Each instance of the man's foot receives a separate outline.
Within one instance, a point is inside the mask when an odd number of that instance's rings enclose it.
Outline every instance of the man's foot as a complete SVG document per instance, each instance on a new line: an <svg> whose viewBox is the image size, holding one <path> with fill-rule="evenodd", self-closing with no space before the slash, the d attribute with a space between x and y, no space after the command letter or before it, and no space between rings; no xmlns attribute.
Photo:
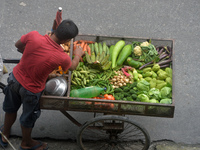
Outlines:
<svg viewBox="0 0 200 150"><path fill-rule="evenodd" d="M49 148L47 143L44 143L40 141L37 141L39 144L36 145L31 147L21 146L20 145L20 150L48 150L48 148Z"/></svg>
<svg viewBox="0 0 200 150"><path fill-rule="evenodd" d="M0 133L0 145L4 147L7 147L8 146L8 142L6 141L5 140ZM3 124L0 128L0 131L3 132L4 126Z"/></svg>

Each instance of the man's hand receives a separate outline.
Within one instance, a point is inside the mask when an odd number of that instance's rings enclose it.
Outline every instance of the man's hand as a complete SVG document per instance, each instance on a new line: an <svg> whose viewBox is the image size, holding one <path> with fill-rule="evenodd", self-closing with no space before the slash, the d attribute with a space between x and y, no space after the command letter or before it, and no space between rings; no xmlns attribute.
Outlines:
<svg viewBox="0 0 200 150"><path fill-rule="evenodd" d="M76 48L73 53L74 53L74 56L78 55L78 56L82 57L84 54L84 52L81 46L76 46Z"/></svg>
<svg viewBox="0 0 200 150"><path fill-rule="evenodd" d="M74 59L72 60L72 64L70 68L68 69L72 71L75 70L78 65L80 60L84 54L84 52L82 48L80 47L82 46L76 46L76 48L73 53L74 55Z"/></svg>

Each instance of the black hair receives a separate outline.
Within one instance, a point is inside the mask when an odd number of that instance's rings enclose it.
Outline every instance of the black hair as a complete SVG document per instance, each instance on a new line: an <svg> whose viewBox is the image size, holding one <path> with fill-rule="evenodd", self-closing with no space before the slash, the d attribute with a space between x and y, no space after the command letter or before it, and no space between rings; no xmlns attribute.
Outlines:
<svg viewBox="0 0 200 150"><path fill-rule="evenodd" d="M68 19L67 20L63 20L57 28L54 33L56 36L60 41L64 40L68 40L73 38L78 35L78 28L74 22L72 20Z"/></svg>

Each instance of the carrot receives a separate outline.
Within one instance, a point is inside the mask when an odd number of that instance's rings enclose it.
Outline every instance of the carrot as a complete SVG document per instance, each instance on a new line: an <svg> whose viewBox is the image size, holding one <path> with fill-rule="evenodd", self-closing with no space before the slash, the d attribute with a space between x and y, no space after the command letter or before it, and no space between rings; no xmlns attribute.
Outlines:
<svg viewBox="0 0 200 150"><path fill-rule="evenodd" d="M58 68L59 73L62 74L63 74L62 69L62 67L60 65Z"/></svg>
<svg viewBox="0 0 200 150"><path fill-rule="evenodd" d="M94 41L83 40L79 40L79 42L81 42L82 44L82 42L90 44L94 43Z"/></svg>
<svg viewBox="0 0 200 150"><path fill-rule="evenodd" d="M85 44L85 42L81 42L81 45L79 45L83 48Z"/></svg>
<svg viewBox="0 0 200 150"><path fill-rule="evenodd" d="M81 46L81 44L76 44L74 45L73 46L73 50L75 50L77 46Z"/></svg>
<svg viewBox="0 0 200 150"><path fill-rule="evenodd" d="M87 47L87 51L90 56L91 56L91 50L88 44Z"/></svg>
<svg viewBox="0 0 200 150"><path fill-rule="evenodd" d="M73 44L76 44L80 41L74 41Z"/></svg>
<svg viewBox="0 0 200 150"><path fill-rule="evenodd" d="M83 47L83 51L87 51L87 46L89 46L85 43Z"/></svg>

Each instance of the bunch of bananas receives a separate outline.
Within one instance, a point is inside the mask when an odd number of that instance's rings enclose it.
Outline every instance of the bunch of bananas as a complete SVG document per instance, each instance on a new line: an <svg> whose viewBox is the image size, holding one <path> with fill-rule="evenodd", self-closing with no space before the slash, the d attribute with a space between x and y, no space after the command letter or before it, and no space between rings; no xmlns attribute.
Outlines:
<svg viewBox="0 0 200 150"><path fill-rule="evenodd" d="M85 52L86 60L89 65L94 68L96 68L102 70L108 70L111 66L112 63L111 60L109 49L105 42L103 42L103 44L95 42L96 43L90 44L89 44L91 51L91 56L87 53L89 52Z"/></svg>

